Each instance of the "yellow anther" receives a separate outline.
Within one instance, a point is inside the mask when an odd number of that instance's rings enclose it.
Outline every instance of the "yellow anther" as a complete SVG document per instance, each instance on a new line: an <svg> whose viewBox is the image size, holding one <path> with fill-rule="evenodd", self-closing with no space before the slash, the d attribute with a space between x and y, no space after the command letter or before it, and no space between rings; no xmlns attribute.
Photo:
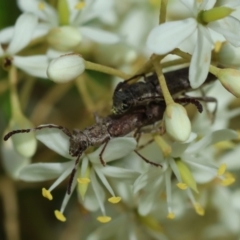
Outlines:
<svg viewBox="0 0 240 240"><path fill-rule="evenodd" d="M39 10L43 10L45 7L45 6L44 2L39 2L38 7Z"/></svg>
<svg viewBox="0 0 240 240"><path fill-rule="evenodd" d="M195 203L194 206L195 210L198 215L203 216L205 214L205 210L204 209L199 203Z"/></svg>
<svg viewBox="0 0 240 240"><path fill-rule="evenodd" d="M214 143L214 147L218 149L219 150L223 150L223 151L225 150L232 149L236 146L235 145L233 142L229 141L222 141L220 142L219 142L215 144Z"/></svg>
<svg viewBox="0 0 240 240"><path fill-rule="evenodd" d="M64 222L66 221L66 218L63 214L63 213L58 210L55 210L54 212L55 216L59 221Z"/></svg>
<svg viewBox="0 0 240 240"><path fill-rule="evenodd" d="M84 5L86 5L84 1L80 1L75 5L75 9L80 10L86 6Z"/></svg>
<svg viewBox="0 0 240 240"><path fill-rule="evenodd" d="M225 178L221 181L221 185L224 186L228 186L232 184L236 181L235 177L230 173L226 173L224 176Z"/></svg>
<svg viewBox="0 0 240 240"><path fill-rule="evenodd" d="M217 176L220 176L224 174L226 170L227 166L225 163L223 164L221 164L217 172Z"/></svg>
<svg viewBox="0 0 240 240"><path fill-rule="evenodd" d="M78 178L77 180L79 184L87 184L91 182L92 181L88 178Z"/></svg>
<svg viewBox="0 0 240 240"><path fill-rule="evenodd" d="M175 214L173 212L169 212L167 216L168 219L174 219L175 218Z"/></svg>
<svg viewBox="0 0 240 240"><path fill-rule="evenodd" d="M179 182L178 184L177 182L177 187L182 190L186 190L188 186L187 185L187 184Z"/></svg>
<svg viewBox="0 0 240 240"><path fill-rule="evenodd" d="M121 201L121 197L112 197L108 199L109 202L115 204Z"/></svg>
<svg viewBox="0 0 240 240"><path fill-rule="evenodd" d="M111 221L111 217L105 216L100 216L96 218L98 219L97 220L102 223L106 223L110 221Z"/></svg>
<svg viewBox="0 0 240 240"><path fill-rule="evenodd" d="M217 41L214 46L214 51L217 53L221 50L223 43L219 41Z"/></svg>
<svg viewBox="0 0 240 240"><path fill-rule="evenodd" d="M42 193L43 197L47 198L48 200L52 200L53 198L53 197L50 191L44 188L42 188Z"/></svg>

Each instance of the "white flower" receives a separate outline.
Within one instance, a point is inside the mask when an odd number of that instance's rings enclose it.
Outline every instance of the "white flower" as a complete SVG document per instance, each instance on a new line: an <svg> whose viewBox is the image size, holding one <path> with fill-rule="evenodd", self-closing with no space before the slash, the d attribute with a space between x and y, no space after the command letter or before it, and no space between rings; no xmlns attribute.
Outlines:
<svg viewBox="0 0 240 240"><path fill-rule="evenodd" d="M207 76L211 59L211 52L213 44L211 30L213 30L221 35L234 46L240 46L240 21L232 16L228 16L216 21L211 21L209 24L203 23L199 20L199 14L203 14L205 10L210 10L216 2L216 0L205 0L201 1L189 0L180 0L192 13L192 17L182 20L164 23L154 28L150 33L148 37L147 44L148 48L151 49L154 53L161 54L165 54L176 48L193 34L196 34L196 41L190 65L189 74L189 78L192 88L197 88L203 83ZM239 1L230 1L224 2L226 7L232 7L240 4Z"/></svg>
<svg viewBox="0 0 240 240"><path fill-rule="evenodd" d="M149 152L146 146L145 155L151 158L153 152L160 157L160 162L163 166L163 169L150 169L141 175L134 184L133 188L134 194L142 190L142 199L139 203L139 213L145 216L153 211L153 207L157 205L159 201L159 196L161 192L166 191L167 208L168 212L167 217L173 220L176 211L181 212L179 209L173 210L173 201L176 205L176 209L179 207L172 197L172 180L171 175L174 174L178 183L176 184L180 189L185 190L189 199L192 203L197 213L200 215L204 215L204 210L196 200L192 191L198 192L197 183L206 183L217 177L226 185L231 183L234 179L230 176L224 175L226 167L224 163L218 168L212 160L213 158L213 150L210 146L220 141L237 138L236 132L229 130L220 130L215 132L210 133L198 141L194 141L196 135L192 134L187 142L183 143L178 143L176 142L171 146L173 150L170 156L166 159L164 159L156 145L149 146Z"/></svg>
<svg viewBox="0 0 240 240"><path fill-rule="evenodd" d="M41 77L46 79L46 71L48 62L46 56L44 55L27 56L21 57L23 56L17 56L16 54L23 49L29 44L33 37L33 33L37 25L37 17L29 13L24 13L18 18L16 23L14 29L13 35L6 50L2 48L1 43L3 38L7 37L8 33L9 32L5 31L1 34L0 43L0 58L4 58L4 62L3 64L5 68L8 68L11 64L33 76Z"/></svg>
<svg viewBox="0 0 240 240"><path fill-rule="evenodd" d="M69 25L76 29L78 32L79 37L72 38L68 35L64 36L70 40L74 46L77 46L80 42L86 38L98 43L107 44L113 44L119 41L119 37L114 34L104 30L91 26L94 19L98 19L105 16L106 17L113 6L113 0L104 1L106 0L89 0L84 3L77 0L71 0L61 1L67 6L63 6L58 9L58 12L52 7L47 3L39 0L18 0L18 4L20 9L25 12L30 12L34 14L39 17L39 19L43 20L43 24L41 24L37 27L41 27L41 33L44 35L50 32L50 40L54 38L54 32L62 31L62 35L67 33L61 29ZM52 47L58 50L62 51L61 40L57 45L53 43ZM66 50L66 43L64 43Z"/></svg>
<svg viewBox="0 0 240 240"><path fill-rule="evenodd" d="M103 215L98 220L102 222L111 220L106 215L104 204L106 196L102 186L100 185L96 177L97 175L103 185L109 192L112 197L108 200L111 202L116 203L122 199L116 196L108 181L106 176L110 176L115 178L119 178L124 180L128 179L132 182L140 175L136 171L112 166L103 167L100 162L99 155L103 146L99 147L95 152L84 156L75 174L71 174L74 168L76 159L69 155L69 137L59 129L46 129L42 129L36 132L37 138L39 140L51 149L71 160L63 163L34 163L22 168L19 172L18 179L26 181L43 181L58 178L47 191L44 187L43 192L43 196L51 200L52 196L51 192L69 175L71 175L70 185L68 186L68 190L72 189L66 193L60 211L56 210L55 214L58 219L62 221L66 220L63 214L63 212L78 181L79 182L78 191L80 199L84 199L83 203L87 209L94 211L100 208ZM109 142L104 152L103 157L106 163L119 159L127 155L136 148L136 143L135 139L127 137L113 139Z"/></svg>

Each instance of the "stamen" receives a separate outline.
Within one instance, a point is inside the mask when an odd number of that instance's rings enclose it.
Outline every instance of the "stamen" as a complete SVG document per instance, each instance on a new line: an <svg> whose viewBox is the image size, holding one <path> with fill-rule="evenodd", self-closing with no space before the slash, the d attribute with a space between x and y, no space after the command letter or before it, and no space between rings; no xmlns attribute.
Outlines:
<svg viewBox="0 0 240 240"><path fill-rule="evenodd" d="M121 197L112 197L108 199L109 202L115 204L121 201Z"/></svg>
<svg viewBox="0 0 240 240"><path fill-rule="evenodd" d="M224 174L226 170L227 166L226 164L221 164L217 172L217 176L220 176Z"/></svg>
<svg viewBox="0 0 240 240"><path fill-rule="evenodd" d="M173 212L169 212L167 216L168 219L174 219L175 218L175 214Z"/></svg>
<svg viewBox="0 0 240 240"><path fill-rule="evenodd" d="M50 191L44 188L42 188L42 193L43 197L47 198L48 200L52 200L53 198L53 197Z"/></svg>
<svg viewBox="0 0 240 240"><path fill-rule="evenodd" d="M220 53L219 52L221 49L223 44L221 43L223 42L217 41L214 45L214 50L216 53Z"/></svg>
<svg viewBox="0 0 240 240"><path fill-rule="evenodd" d="M203 216L205 214L205 210L204 209L200 204L196 202L194 205L195 210L198 215Z"/></svg>
<svg viewBox="0 0 240 240"><path fill-rule="evenodd" d="M84 1L80 1L75 5L75 9L80 10L85 7L86 3Z"/></svg>
<svg viewBox="0 0 240 240"><path fill-rule="evenodd" d="M106 223L110 221L111 221L111 217L107 216L100 216L96 218L98 219L97 220L102 223Z"/></svg>
<svg viewBox="0 0 240 240"><path fill-rule="evenodd" d="M45 6L44 2L39 2L38 7L39 10L43 10L45 7Z"/></svg>
<svg viewBox="0 0 240 240"><path fill-rule="evenodd" d="M232 184L236 181L235 177L230 173L226 173L224 176L225 178L221 181L221 185L224 186L228 186Z"/></svg>
<svg viewBox="0 0 240 240"><path fill-rule="evenodd" d="M58 210L55 210L54 212L55 216L59 221L64 222L66 221L66 218L63 214L63 213Z"/></svg>
<svg viewBox="0 0 240 240"><path fill-rule="evenodd" d="M78 178L77 180L79 184L87 184L91 182L92 181L88 178Z"/></svg>
<svg viewBox="0 0 240 240"><path fill-rule="evenodd" d="M182 190L186 190L188 186L187 185L187 184L180 182L176 184L178 188Z"/></svg>

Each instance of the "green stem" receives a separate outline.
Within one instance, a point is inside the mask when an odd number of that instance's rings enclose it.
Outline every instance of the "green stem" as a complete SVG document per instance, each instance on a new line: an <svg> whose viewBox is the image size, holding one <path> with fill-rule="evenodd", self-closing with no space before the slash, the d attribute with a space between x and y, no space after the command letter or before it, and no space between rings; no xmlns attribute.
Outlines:
<svg viewBox="0 0 240 240"><path fill-rule="evenodd" d="M160 65L158 60L154 59L156 60L153 60L153 64L158 77L159 83L162 90L163 95L166 103L168 105L174 103L173 99L168 89L164 76L162 72L161 65Z"/></svg>
<svg viewBox="0 0 240 240"><path fill-rule="evenodd" d="M17 86L17 69L13 66L12 65L9 71L9 75L10 93L10 99L11 103L12 115L13 119L17 119L18 118L23 116L20 105L19 100L17 93L16 84Z"/></svg>
<svg viewBox="0 0 240 240"><path fill-rule="evenodd" d="M210 65L209 70L211 73L217 77L219 73L220 69L212 65Z"/></svg>
<svg viewBox="0 0 240 240"><path fill-rule="evenodd" d="M106 66L100 64L92 63L94 62L85 61L85 68L89 70L92 70L104 73L111 75L120 77L121 78L126 79L130 77L128 74L126 74L123 72L119 70Z"/></svg>
<svg viewBox="0 0 240 240"><path fill-rule="evenodd" d="M172 54L174 54L183 58L190 61L191 59L191 55L182 51L181 50L177 48L178 49L174 49L171 53Z"/></svg>
<svg viewBox="0 0 240 240"><path fill-rule="evenodd" d="M167 6L168 0L161 0L160 10L159 19L159 24L161 24L165 22L166 20Z"/></svg>
<svg viewBox="0 0 240 240"><path fill-rule="evenodd" d="M76 79L76 81L75 82L79 92L80 92L80 94L85 105L89 113L90 112L95 112L95 105L90 96L90 95L87 90L85 81L86 79L84 78L84 74L80 76Z"/></svg>

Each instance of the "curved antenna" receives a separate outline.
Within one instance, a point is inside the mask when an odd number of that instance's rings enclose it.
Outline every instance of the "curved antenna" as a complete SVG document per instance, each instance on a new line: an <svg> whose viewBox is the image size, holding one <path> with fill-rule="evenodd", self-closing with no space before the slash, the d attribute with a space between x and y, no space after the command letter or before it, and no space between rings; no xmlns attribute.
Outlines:
<svg viewBox="0 0 240 240"><path fill-rule="evenodd" d="M27 129L14 130L8 133L4 136L4 141L6 141L13 135L20 133L28 133L34 131L40 130L46 128L56 128L62 130L67 136L71 137L71 135L72 135L68 129L62 126L51 124L47 124L45 125L41 125L35 128Z"/></svg>
<svg viewBox="0 0 240 240"><path fill-rule="evenodd" d="M75 164L71 172L70 177L67 188L67 194L70 195L71 193L71 189L73 181L75 175L80 161L80 156L81 158L82 154L81 152L77 157L76 161L75 159Z"/></svg>

